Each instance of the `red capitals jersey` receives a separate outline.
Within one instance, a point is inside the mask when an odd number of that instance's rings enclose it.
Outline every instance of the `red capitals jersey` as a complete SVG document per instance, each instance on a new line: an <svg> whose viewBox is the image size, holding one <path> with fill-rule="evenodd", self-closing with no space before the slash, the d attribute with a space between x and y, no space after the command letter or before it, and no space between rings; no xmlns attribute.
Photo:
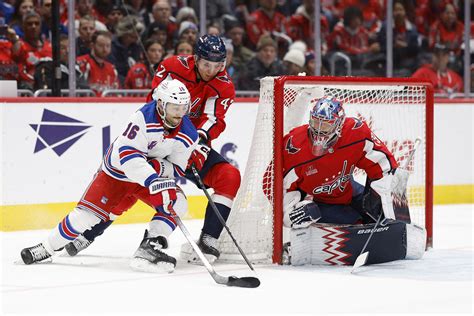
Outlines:
<svg viewBox="0 0 474 316"><path fill-rule="evenodd" d="M449 48L455 51L457 55L461 53L461 45L463 41L464 23L457 21L452 29L447 29L444 24L439 21L433 23L430 29L429 38L429 46L432 50L436 43L441 43L445 45Z"/></svg>
<svg viewBox="0 0 474 316"><path fill-rule="evenodd" d="M312 196L315 202L348 205L352 199L352 192L351 177L356 167L364 170L370 179L379 179L398 166L394 157L384 144L372 132L365 123L354 118L346 118L343 127L341 136L325 155L317 157L312 154L312 145L308 135L308 125L303 125L292 130L284 137L283 146L284 188L290 191L301 190Z"/></svg>
<svg viewBox="0 0 474 316"><path fill-rule="evenodd" d="M124 84L126 89L150 89L152 85L152 75L149 70L148 66L142 63L137 63L130 68L125 79L125 83Z"/></svg>
<svg viewBox="0 0 474 316"><path fill-rule="evenodd" d="M152 92L164 79L176 79L184 83L191 95L191 107L189 117L200 134L205 134L209 142L219 136L224 130L226 126L225 119L225 115L229 107L234 102L235 94L235 89L233 84L225 70L217 74L217 76L210 81L206 82L197 78L197 69L195 69L195 58L191 55L181 55L168 58L159 64L152 83ZM147 99L148 103L151 99L151 91Z"/></svg>
<svg viewBox="0 0 474 316"><path fill-rule="evenodd" d="M286 19L284 15L280 13L275 11L272 17L270 17L261 9L256 9L251 15L252 21L247 23L246 28L248 37L251 42L256 46L260 37L264 31L268 31L270 33L273 31L284 32L284 24Z"/></svg>
<svg viewBox="0 0 474 316"><path fill-rule="evenodd" d="M359 27L354 33L349 32L340 21L335 27L333 31L330 35L329 41L329 45L330 49L337 49L341 50L346 53L355 55L358 54L365 53L369 51L369 34L367 30L363 27Z"/></svg>
<svg viewBox="0 0 474 316"><path fill-rule="evenodd" d="M45 40L42 40L42 45L38 47L33 47L28 43L20 39L21 44L20 48L17 52L12 54L12 58L18 63L19 73L19 77L21 81L28 82L32 84L34 80L34 76L35 66L41 58L52 57L52 47L49 41Z"/></svg>
<svg viewBox="0 0 474 316"><path fill-rule="evenodd" d="M463 81L461 77L455 72L448 68L444 74L434 69L432 65L428 64L418 69L412 76L414 78L422 79L430 81L432 83L435 93L445 93L450 94L452 93L463 92Z"/></svg>
<svg viewBox="0 0 474 316"><path fill-rule="evenodd" d="M12 43L5 38L0 38L0 80L18 80L18 67L12 57L11 51Z"/></svg>
<svg viewBox="0 0 474 316"><path fill-rule="evenodd" d="M90 88L96 92L97 96L100 96L105 89L118 89L119 87L117 72L115 67L112 63L105 61L102 63L98 63L96 59L90 54L89 54L78 57L77 61L80 69L84 76L84 77L89 84Z"/></svg>
<svg viewBox="0 0 474 316"><path fill-rule="evenodd" d="M293 41L300 40L304 41L310 48L314 43L314 24L308 17L303 14L298 14L298 13L291 16L287 21L286 26L287 34L291 37ZM329 34L329 25L327 19L324 15L321 15L321 25L322 41L323 45L326 45L327 38ZM324 47L322 51L325 51Z"/></svg>

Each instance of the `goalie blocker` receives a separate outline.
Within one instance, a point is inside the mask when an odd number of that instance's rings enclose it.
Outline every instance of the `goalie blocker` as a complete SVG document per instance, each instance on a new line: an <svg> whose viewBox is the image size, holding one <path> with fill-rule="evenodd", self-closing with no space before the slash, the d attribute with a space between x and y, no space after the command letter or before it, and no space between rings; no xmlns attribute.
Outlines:
<svg viewBox="0 0 474 316"><path fill-rule="evenodd" d="M284 263L293 265L316 264L341 265L353 265L375 224L355 225L313 224L305 228L291 229L290 234L291 244L287 244L284 256ZM426 246L426 229L416 225L394 220L386 222L385 225L377 227L374 232L371 242L367 248L370 253L367 264L383 263L403 259L419 259L423 256Z"/></svg>

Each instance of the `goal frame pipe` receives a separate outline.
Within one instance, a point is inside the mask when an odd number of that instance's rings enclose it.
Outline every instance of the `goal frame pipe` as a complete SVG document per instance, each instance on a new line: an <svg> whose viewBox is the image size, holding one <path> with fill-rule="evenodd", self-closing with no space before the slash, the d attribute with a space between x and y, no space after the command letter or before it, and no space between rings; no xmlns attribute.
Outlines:
<svg viewBox="0 0 474 316"><path fill-rule="evenodd" d="M361 84L365 83L369 85L377 84L410 85L420 85L425 87L426 91L426 106L425 113L426 117L425 138L425 164L426 168L425 189L425 227L427 231L427 248L433 246L433 164L434 111L434 91L430 82L413 78L388 78L362 77L300 76L281 76L274 78L274 99L273 103L274 113L274 146L273 150L274 174L273 191L274 195L273 206L274 212L273 225L273 252L272 259L273 263L282 264L283 238L282 230L283 224L283 146L282 142L283 138L284 88L285 84L289 82L306 84L311 83L319 84L330 83L336 83L349 85L354 83Z"/></svg>

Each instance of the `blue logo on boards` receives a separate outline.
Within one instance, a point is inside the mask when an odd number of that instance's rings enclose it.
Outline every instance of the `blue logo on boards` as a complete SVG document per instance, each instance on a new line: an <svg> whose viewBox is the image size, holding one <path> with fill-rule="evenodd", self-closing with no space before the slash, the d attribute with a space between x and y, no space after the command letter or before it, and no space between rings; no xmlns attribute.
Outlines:
<svg viewBox="0 0 474 316"><path fill-rule="evenodd" d="M83 122L55 112L45 109L44 110L40 124L30 124L31 128L36 132L37 138L34 153L36 153L46 148L51 148L59 157L65 152L86 133L91 126Z"/></svg>

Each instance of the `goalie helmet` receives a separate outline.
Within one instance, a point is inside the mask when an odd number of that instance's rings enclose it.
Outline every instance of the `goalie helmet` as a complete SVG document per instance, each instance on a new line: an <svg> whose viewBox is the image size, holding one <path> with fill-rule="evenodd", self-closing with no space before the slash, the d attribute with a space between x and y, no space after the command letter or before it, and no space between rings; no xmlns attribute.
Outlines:
<svg viewBox="0 0 474 316"><path fill-rule="evenodd" d="M334 144L341 135L342 128L345 117L345 113L341 102L334 98L324 97L317 101L313 108L310 110L309 129L310 140L312 141L312 153L316 156L320 156L326 153L330 147Z"/></svg>
<svg viewBox="0 0 474 316"><path fill-rule="evenodd" d="M162 120L165 127L171 128L175 128L180 124L183 117L185 115L189 112L190 106L190 93L184 84L178 80L174 79L162 81L154 91L152 98L157 101L156 109L159 115Z"/></svg>

